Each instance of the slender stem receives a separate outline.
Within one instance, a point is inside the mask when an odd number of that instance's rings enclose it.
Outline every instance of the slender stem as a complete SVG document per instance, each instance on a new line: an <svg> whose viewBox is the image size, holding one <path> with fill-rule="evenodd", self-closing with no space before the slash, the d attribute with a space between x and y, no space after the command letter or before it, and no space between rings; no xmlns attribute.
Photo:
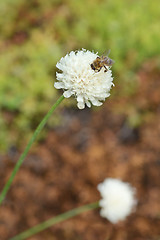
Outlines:
<svg viewBox="0 0 160 240"><path fill-rule="evenodd" d="M1 193L0 198L0 204L1 204L5 197L9 189L16 174L23 162L29 151L37 136L43 128L47 121L54 111L62 101L64 98L64 96L62 95L51 108L42 120L36 129L27 145L19 159L16 164L12 172L10 177L4 187Z"/></svg>
<svg viewBox="0 0 160 240"><path fill-rule="evenodd" d="M51 218L50 219L31 228L10 239L11 240L22 240L30 237L56 224L73 217L87 211L95 209L99 207L99 202L95 202L90 204L82 206L66 212L55 217Z"/></svg>

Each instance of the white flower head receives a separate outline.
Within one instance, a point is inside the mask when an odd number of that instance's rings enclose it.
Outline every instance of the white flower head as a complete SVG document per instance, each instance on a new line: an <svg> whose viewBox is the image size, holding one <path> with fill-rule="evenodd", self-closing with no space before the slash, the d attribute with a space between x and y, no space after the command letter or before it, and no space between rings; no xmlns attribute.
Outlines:
<svg viewBox="0 0 160 240"><path fill-rule="evenodd" d="M91 67L91 65L98 55L94 53L84 49L74 52L73 50L65 56L60 59L56 66L62 73L56 73L57 82L54 83L55 88L64 90L63 96L67 98L74 95L77 100L77 105L79 109L85 108L85 103L89 107L91 107L91 103L96 106L100 106L105 99L110 96L110 90L113 85L112 70L111 72L110 67L106 66L107 70L109 70L105 72L103 68L99 72L95 72Z"/></svg>
<svg viewBox="0 0 160 240"><path fill-rule="evenodd" d="M135 188L131 187L132 186L128 183L122 182L122 181L118 179L109 178L104 180L104 182L98 185L98 190L99 190L102 197L102 198L99 202L99 204L101 208L100 215L103 217L107 218L110 222L115 223L116 223L121 220L124 220L132 211L136 205L137 204L137 200L135 198Z"/></svg>

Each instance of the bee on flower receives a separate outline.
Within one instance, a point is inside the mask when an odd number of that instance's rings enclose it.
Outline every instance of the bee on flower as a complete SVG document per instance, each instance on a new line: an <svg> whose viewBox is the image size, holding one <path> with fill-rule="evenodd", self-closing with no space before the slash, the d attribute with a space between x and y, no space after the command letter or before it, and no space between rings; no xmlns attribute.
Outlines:
<svg viewBox="0 0 160 240"><path fill-rule="evenodd" d="M98 106L102 105L106 98L110 96L110 90L113 85L114 87L113 81L112 72L110 68L110 64L105 64L105 71L93 71L92 63L95 67L95 60L99 57L98 54L84 49L76 51L72 51L65 56L60 59L56 66L61 72L57 72L56 75L57 80L54 85L56 89L63 89L64 93L63 92L64 97L68 98L73 95L77 101L77 105L79 109L84 109L86 104L90 108L92 103L94 106Z"/></svg>
<svg viewBox="0 0 160 240"><path fill-rule="evenodd" d="M99 72L104 66L105 71L104 69L104 73L105 72L109 71L108 70L107 66L112 66L114 62L114 60L110 59L108 56L110 52L110 50L106 52L105 52L100 56L99 56L95 59L91 65L91 67L95 72Z"/></svg>

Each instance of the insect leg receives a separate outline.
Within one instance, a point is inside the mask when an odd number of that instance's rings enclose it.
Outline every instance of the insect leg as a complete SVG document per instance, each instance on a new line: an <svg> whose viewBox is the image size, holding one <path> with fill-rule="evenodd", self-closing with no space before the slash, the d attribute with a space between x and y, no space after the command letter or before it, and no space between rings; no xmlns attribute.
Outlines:
<svg viewBox="0 0 160 240"><path fill-rule="evenodd" d="M105 70L103 71L105 72L109 71L108 70L106 66L104 65Z"/></svg>
<svg viewBox="0 0 160 240"><path fill-rule="evenodd" d="M100 72L100 71L102 67L101 67L96 71L99 72Z"/></svg>

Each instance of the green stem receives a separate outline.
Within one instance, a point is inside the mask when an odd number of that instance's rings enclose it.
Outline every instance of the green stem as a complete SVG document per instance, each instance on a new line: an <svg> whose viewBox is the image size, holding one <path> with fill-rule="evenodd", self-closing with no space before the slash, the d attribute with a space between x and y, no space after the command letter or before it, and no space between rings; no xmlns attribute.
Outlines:
<svg viewBox="0 0 160 240"><path fill-rule="evenodd" d="M62 95L51 108L49 111L42 120L36 129L27 145L24 151L17 162L12 172L10 177L4 187L1 193L0 198L0 204L1 204L5 197L9 189L16 174L23 162L26 156L35 140L37 136L43 128L47 121L54 111L62 101L64 98L64 96Z"/></svg>
<svg viewBox="0 0 160 240"><path fill-rule="evenodd" d="M52 226L57 223L59 223L63 221L73 217L87 211L95 209L99 207L99 202L96 202L77 208L74 209L59 215L48 220L33 227L12 238L9 240L22 240L30 237L37 233L38 233Z"/></svg>

